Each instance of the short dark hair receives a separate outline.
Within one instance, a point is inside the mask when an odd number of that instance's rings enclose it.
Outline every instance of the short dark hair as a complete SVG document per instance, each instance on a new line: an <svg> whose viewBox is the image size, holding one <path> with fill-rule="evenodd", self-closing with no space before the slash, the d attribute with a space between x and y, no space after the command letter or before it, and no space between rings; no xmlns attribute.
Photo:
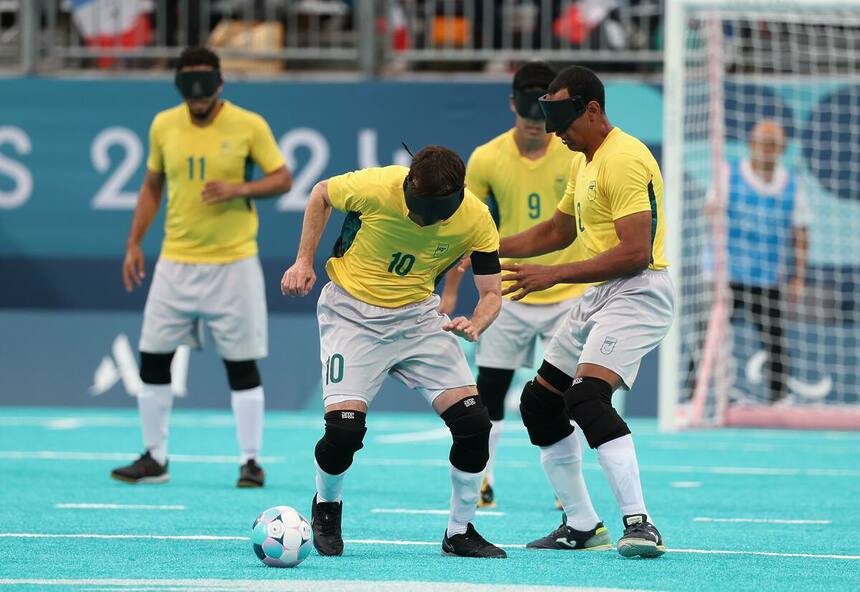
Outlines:
<svg viewBox="0 0 860 592"><path fill-rule="evenodd" d="M513 78L512 86L514 91L521 91L529 89L537 89L546 90L554 79L557 73L550 65L542 61L530 61L520 66L516 71Z"/></svg>
<svg viewBox="0 0 860 592"><path fill-rule="evenodd" d="M548 88L548 93L553 94L563 89L567 90L571 97L580 96L584 104L595 100L599 105L601 110L605 112L605 93L603 84L594 72L587 68L579 66L569 66L558 73Z"/></svg>
<svg viewBox="0 0 860 592"><path fill-rule="evenodd" d="M217 54L210 49L202 46L192 46L183 50L176 64L176 70L177 72L186 67L197 66L210 66L216 70L220 70L220 60Z"/></svg>
<svg viewBox="0 0 860 592"><path fill-rule="evenodd" d="M423 197L447 196L461 190L465 185L465 166L463 161L457 153L442 146L432 145L424 148L414 155L409 172L409 182L416 194Z"/></svg>

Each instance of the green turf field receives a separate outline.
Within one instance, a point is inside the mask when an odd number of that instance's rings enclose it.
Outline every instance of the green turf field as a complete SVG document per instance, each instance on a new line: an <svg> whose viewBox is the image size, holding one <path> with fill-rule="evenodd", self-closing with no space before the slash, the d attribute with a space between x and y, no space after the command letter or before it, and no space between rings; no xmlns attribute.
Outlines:
<svg viewBox="0 0 860 592"><path fill-rule="evenodd" d="M323 429L318 412L268 414L262 462L269 476L264 490L236 490L237 461L232 417L226 412L176 411L172 421L170 484L131 486L108 479L109 470L139 453L141 439L134 411L0 409L0 587L33 590L235 590L486 591L548 589L694 590L698 592L734 590L860 590L860 433L719 430L662 435L651 421L632 421L649 509L671 552L656 560L626 560L613 552L580 553L524 550L523 544L556 528L560 518L533 447L514 418L500 445L497 475L498 507L476 519L480 533L508 549L508 560L470 560L439 556L448 499L448 433L435 415L370 414L365 449L359 453L346 481L344 523L345 555L339 559L312 555L297 569L266 568L256 559L247 538L257 513L272 505L292 505L308 517L313 488L313 448ZM586 452L586 477L597 509L616 539L621 533L619 513L593 452Z"/></svg>

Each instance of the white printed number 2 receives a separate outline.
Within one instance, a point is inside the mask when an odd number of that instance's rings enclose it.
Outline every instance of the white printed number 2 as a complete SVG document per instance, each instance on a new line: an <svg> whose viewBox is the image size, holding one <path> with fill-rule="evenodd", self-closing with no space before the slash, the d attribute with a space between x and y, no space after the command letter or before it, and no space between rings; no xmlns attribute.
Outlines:
<svg viewBox="0 0 860 592"><path fill-rule="evenodd" d="M124 127L109 127L100 132L93 141L90 153L92 164L99 173L109 172L112 164L109 151L113 146L120 146L124 151L124 156L115 169L92 199L92 207L96 209L134 209L137 199L137 193L133 191L124 191L126 185L138 169L143 157L143 146L137 135L129 129Z"/></svg>

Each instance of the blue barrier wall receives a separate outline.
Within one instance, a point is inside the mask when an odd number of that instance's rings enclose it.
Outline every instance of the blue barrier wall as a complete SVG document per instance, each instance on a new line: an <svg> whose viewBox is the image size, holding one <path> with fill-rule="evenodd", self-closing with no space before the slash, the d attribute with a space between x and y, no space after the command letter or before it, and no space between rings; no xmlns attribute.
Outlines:
<svg viewBox="0 0 860 592"><path fill-rule="evenodd" d="M146 289L127 295L120 282L120 265L135 199L145 168L148 125L156 112L179 102L171 83L160 81L9 79L0 82L0 353L0 405L131 405L120 381L111 381L109 369L119 354L112 347L119 334L125 334L135 350ZM292 261L298 242L304 201L316 180L348 170L409 160L400 143L405 140L413 149L432 143L450 145L466 159L473 148L511 126L507 84L362 82L363 83L227 83L224 97L267 118L293 171L296 185L289 195L260 202L260 248L267 280L270 317L271 357L261 365L271 408L297 408L319 405L318 338L314 315L316 293L302 300L281 298L277 283L284 268ZM608 110L615 124L640 137L660 155L662 100L659 88L633 82L614 82L607 87ZM186 405L225 406L229 395L222 366L212 351L191 354ZM654 414L656 407L656 355L648 357L627 408L631 414ZM423 409L423 399L389 380L375 405L379 409ZM163 220L158 217L144 244L149 272L158 254ZM334 218L319 250L324 257L341 224ZM465 311L474 301L473 291L464 290L461 306ZM90 394L93 383L99 381L98 395Z"/></svg>

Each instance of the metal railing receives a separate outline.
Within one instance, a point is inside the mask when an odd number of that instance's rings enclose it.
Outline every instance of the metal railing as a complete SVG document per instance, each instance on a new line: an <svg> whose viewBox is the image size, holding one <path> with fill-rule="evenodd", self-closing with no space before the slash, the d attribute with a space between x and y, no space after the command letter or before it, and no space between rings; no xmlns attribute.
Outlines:
<svg viewBox="0 0 860 592"><path fill-rule="evenodd" d="M661 66L662 0L93 0L84 4L63 0L0 0L0 66L17 65L26 72L70 69L164 69L188 45L207 44L216 48L228 69L251 73L273 74L285 70L350 70L372 75L381 71L417 69L472 69L536 58L606 64L616 69L637 69L646 64Z"/></svg>

